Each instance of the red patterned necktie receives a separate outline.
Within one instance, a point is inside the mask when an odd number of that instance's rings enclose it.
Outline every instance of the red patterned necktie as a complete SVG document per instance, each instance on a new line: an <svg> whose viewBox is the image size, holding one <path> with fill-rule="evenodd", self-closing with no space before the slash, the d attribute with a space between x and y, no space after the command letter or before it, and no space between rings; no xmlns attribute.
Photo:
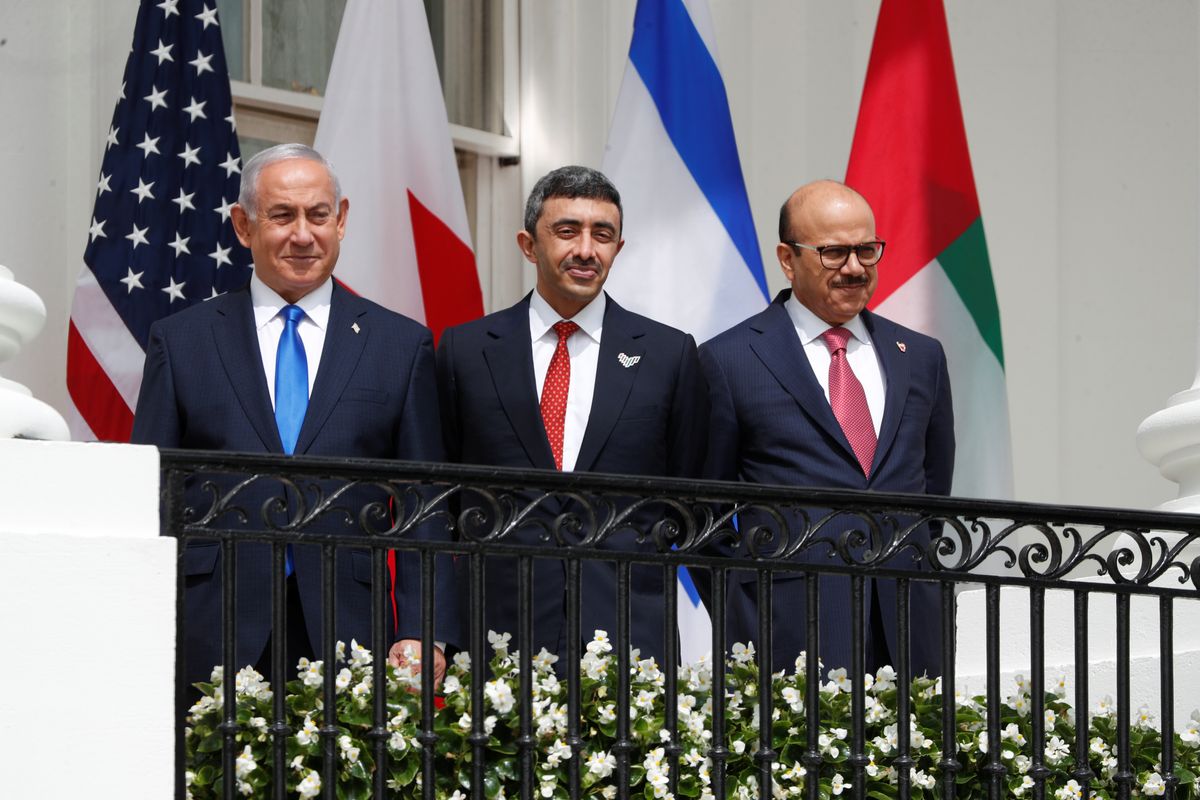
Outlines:
<svg viewBox="0 0 1200 800"><path fill-rule="evenodd" d="M864 390L851 368L846 356L846 346L851 334L846 328L835 327L826 331L821 336L831 355L829 371L829 396L832 409L865 475L869 475L877 443L877 437Z"/></svg>
<svg viewBox="0 0 1200 800"><path fill-rule="evenodd" d="M569 321L561 321L552 326L559 338L547 372L541 397L540 406L545 429L552 451L557 469L562 470L563 452L564 426L570 378L570 357L567 346L568 338L580 328L576 323Z"/></svg>

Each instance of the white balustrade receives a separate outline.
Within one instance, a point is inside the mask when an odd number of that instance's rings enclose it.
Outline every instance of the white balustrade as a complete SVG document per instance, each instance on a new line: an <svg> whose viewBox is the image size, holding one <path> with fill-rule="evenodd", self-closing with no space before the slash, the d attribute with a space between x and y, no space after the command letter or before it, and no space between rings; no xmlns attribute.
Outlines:
<svg viewBox="0 0 1200 800"><path fill-rule="evenodd" d="M0 377L0 439L21 438L52 440L66 440L70 438L68 426L62 416L49 405L33 397L31 391L20 383ZM0 266L0 363L10 360L43 329L46 318L45 306L36 293L16 281L12 272L4 266Z"/></svg>

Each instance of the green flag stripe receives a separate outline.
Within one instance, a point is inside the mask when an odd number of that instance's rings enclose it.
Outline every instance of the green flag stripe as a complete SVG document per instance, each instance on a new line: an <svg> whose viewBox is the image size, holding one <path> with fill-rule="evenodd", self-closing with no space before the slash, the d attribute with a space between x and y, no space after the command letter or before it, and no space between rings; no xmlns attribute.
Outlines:
<svg viewBox="0 0 1200 800"><path fill-rule="evenodd" d="M994 288L981 216L969 226L964 233L938 256L938 260L976 324L984 341L994 354L1003 370L1004 362L999 312Z"/></svg>

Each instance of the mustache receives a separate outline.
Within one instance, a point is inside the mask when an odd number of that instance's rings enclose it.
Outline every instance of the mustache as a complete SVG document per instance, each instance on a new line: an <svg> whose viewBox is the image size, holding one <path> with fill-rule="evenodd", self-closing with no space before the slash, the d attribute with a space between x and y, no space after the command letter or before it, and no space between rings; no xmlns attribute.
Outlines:
<svg viewBox="0 0 1200 800"><path fill-rule="evenodd" d="M868 284L868 275L864 275L843 277L833 282L833 287L853 287L864 286Z"/></svg>
<svg viewBox="0 0 1200 800"><path fill-rule="evenodd" d="M563 269L569 269L579 267L585 268L598 269L600 265L598 259L581 260L576 258L571 258L564 262L563 263Z"/></svg>

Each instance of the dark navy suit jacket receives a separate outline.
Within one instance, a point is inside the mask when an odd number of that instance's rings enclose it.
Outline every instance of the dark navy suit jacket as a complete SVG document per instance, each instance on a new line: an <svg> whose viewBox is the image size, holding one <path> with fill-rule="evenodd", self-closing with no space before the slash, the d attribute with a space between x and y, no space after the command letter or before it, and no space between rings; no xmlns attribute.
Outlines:
<svg viewBox="0 0 1200 800"><path fill-rule="evenodd" d="M295 454L429 461L443 461L431 334L425 327L334 285L323 351ZM159 321L152 327L131 441L175 448L282 454L257 337L248 287L205 302ZM187 681L206 680L211 666L220 663L221 558L216 542L192 541L184 550ZM257 663L271 632L270 546L248 543L237 546L237 665ZM348 644L352 638L371 646L371 557L367 548L340 552L336 564L336 636ZM395 628L390 610L385 616L388 640L420 636L420 581L419 558L398 556L395 591L400 629ZM322 619L320 549L302 544L294 548L295 572L310 641L319 648ZM452 573L441 569L436 590L437 638L457 642ZM347 500L355 508L383 497L365 489ZM314 529L346 529L345 522L331 517L319 520ZM240 503L255 515L262 499L252 492ZM204 509L208 502L191 487L189 497ZM220 524L238 525L228 517Z"/></svg>
<svg viewBox="0 0 1200 800"><path fill-rule="evenodd" d="M702 467L709 403L692 336L624 309L609 297L605 311L593 401L575 470L634 475L697 477ZM555 470L554 460L541 417L534 373L527 297L513 307L445 331L439 344L437 362L448 458L465 463ZM533 580L534 654L543 646L553 653L565 653L566 621L564 602L566 575L563 561L537 558ZM663 573L660 567L633 566L631 582L632 644L661 662L664 649ZM603 629L616 642L616 571L610 562L583 564L581 636L587 641L595 629ZM485 622L490 629L518 634L518 599L516 569L512 560L493 557L487 560ZM608 540L605 546L617 549L654 549L653 542L638 543L630 530ZM633 524L644 532L668 512L655 506L636 516ZM531 525L517 532L514 540L551 547L540 538L538 529ZM563 507L553 502L540 507L542 522L551 520ZM618 354L640 358L633 366L623 366ZM576 540L589 531L566 534Z"/></svg>
<svg viewBox="0 0 1200 800"><path fill-rule="evenodd" d="M949 494L954 458L953 414L946 358L939 342L865 310L861 313L886 378L885 408L870 476L865 476L813 372L784 304L791 290L782 292L765 310L705 343L699 354L711 390L712 414L706 477L766 484L912 493ZM805 591L801 575L777 573L774 582L773 668L789 667L805 645ZM827 665L849 665L850 622L848 581L842 578L822 578L820 655ZM914 673L938 671L941 660L937 587L916 581L911 583L912 653ZM755 574L738 571L729 583L729 641L758 640ZM874 622L883 630L890 653L897 653L894 581L867 581L868 609L875 591L884 616ZM819 546L800 558L828 563L828 549ZM830 537L852 525L828 530ZM756 520L740 519L743 530ZM927 542L928 527L917 532ZM798 515L789 524L804 525Z"/></svg>

